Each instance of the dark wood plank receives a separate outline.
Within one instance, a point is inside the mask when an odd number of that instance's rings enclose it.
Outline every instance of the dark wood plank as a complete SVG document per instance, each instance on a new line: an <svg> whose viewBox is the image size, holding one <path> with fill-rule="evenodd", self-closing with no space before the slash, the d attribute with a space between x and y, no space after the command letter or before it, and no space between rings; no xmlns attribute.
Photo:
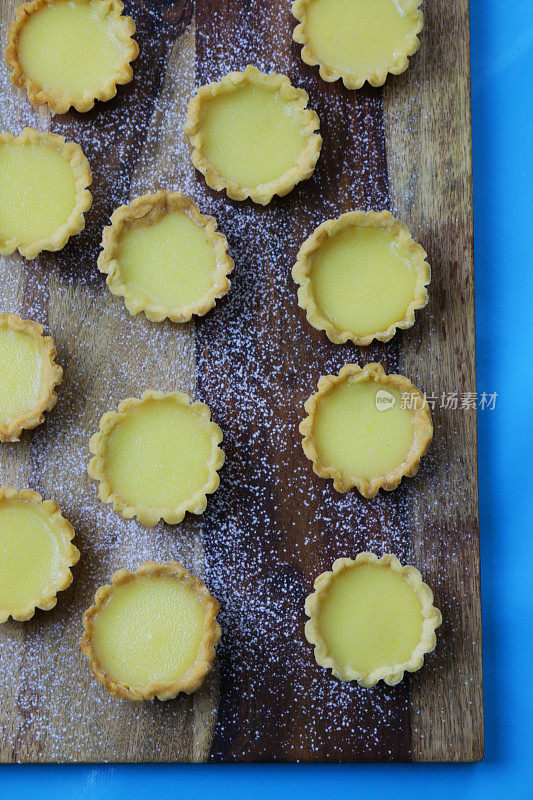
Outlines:
<svg viewBox="0 0 533 800"><path fill-rule="evenodd" d="M303 635L303 602L315 576L341 555L350 555L369 547L406 556L406 508L401 501L403 492L367 502L354 494L342 499L330 486L314 476L301 451L298 429L304 403L322 373L336 370L347 361L379 360L391 371L398 365L398 342L361 350L353 346L337 347L309 327L298 308L290 270L301 242L322 220L354 208L385 208L389 205L381 94L370 88L354 94L337 85L325 85L300 60L297 48L278 32L293 28L287 3L200 3L197 12L197 82L203 83L251 63L288 74L295 84L305 86L322 122L323 150L314 178L265 209L250 204L234 204L206 190L206 201L230 238L237 264L235 282L225 308L196 330L200 391L226 426L227 467L218 514L206 522L205 534L214 589L223 597L227 636L223 647L221 705L211 757L241 760L400 760L410 758L408 695L407 683L393 690L381 686L368 693L356 686L343 686L315 665ZM257 610L269 608L272 618L263 629Z"/></svg>

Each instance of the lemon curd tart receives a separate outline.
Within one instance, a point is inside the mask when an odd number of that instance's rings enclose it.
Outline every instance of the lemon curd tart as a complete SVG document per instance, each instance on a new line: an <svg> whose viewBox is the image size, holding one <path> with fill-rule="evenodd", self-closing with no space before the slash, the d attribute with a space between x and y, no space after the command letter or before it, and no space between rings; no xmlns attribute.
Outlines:
<svg viewBox="0 0 533 800"><path fill-rule="evenodd" d="M37 105L49 104L52 113L66 113L71 106L83 113L93 108L95 100L106 101L116 95L117 85L128 83L132 78L131 62L138 56L138 46L132 37L135 32L135 24L131 18L122 14L124 6L120 0L34 0L19 6L15 19L9 28L6 61L12 69L11 79L16 86L26 90L30 102Z"/></svg>
<svg viewBox="0 0 533 800"><path fill-rule="evenodd" d="M23 430L34 428L43 422L44 413L52 409L57 401L56 387L62 380L62 368L55 363L56 350L52 337L43 336L43 327L36 322L24 320L13 314L0 314L0 441L17 441Z"/></svg>
<svg viewBox="0 0 533 800"><path fill-rule="evenodd" d="M193 201L180 193L161 190L155 194L138 197L131 204L119 207L111 216L111 225L104 230L102 250L97 263L100 271L108 275L107 282L112 293L123 297L128 311L133 315L143 311L150 320L160 321L167 317L173 321L182 323L190 320L193 314L200 316L206 314L231 287L227 275L233 270L234 264L227 252L228 244L226 239L218 230L214 217L202 215Z"/></svg>
<svg viewBox="0 0 533 800"><path fill-rule="evenodd" d="M318 132L319 120L315 112L307 108L309 98L304 90L294 87L286 75L261 73L256 67L250 65L242 72L232 72L219 81L200 87L189 103L186 122L184 129L191 141L193 165L205 176L207 184L215 190L225 190L230 198L240 201L250 197L254 202L265 205L276 195L285 196L299 182L312 176L320 151L322 140Z"/></svg>
<svg viewBox="0 0 533 800"><path fill-rule="evenodd" d="M356 487L364 497L374 497L381 488L389 491L397 487L403 477L415 474L432 438L433 428L427 402L421 392L404 376L393 374L387 375L379 364L369 364L363 368L349 363L336 375L322 376L318 383L318 391L306 401L305 406L308 415L300 424L304 453L312 461L314 472L321 477L333 479L334 488L341 493Z"/></svg>
<svg viewBox="0 0 533 800"><path fill-rule="evenodd" d="M423 15L419 8L422 0L295 0L291 11L298 21L293 34L294 40L303 45L301 55L303 61L312 66L318 65L322 80L333 82L341 78L348 89L359 89L366 80L375 87L384 83L388 73L399 74L408 68L408 57L416 53L420 45L418 36L423 26Z"/></svg>
<svg viewBox="0 0 533 800"><path fill-rule="evenodd" d="M120 403L117 412L107 412L100 421L99 430L90 440L90 449L94 456L89 463L88 470L90 477L99 481L99 496L103 503L110 503L125 518L136 516L143 525L153 526L161 519L172 525L182 521L187 511L196 514L202 514L208 504L206 495L215 492L219 484L218 471L224 463L224 453L218 445L222 442L222 431L211 419L209 408L203 403L191 401L186 394L178 392L166 394L147 390L140 398L129 398Z"/></svg>
<svg viewBox="0 0 533 800"><path fill-rule="evenodd" d="M362 552L355 559L341 558L335 561L331 571L322 573L315 581L313 593L307 597L305 604L306 615L310 618L305 627L307 641L315 645L314 656L319 665L332 670L334 676L343 681L355 680L363 687L372 687L381 679L390 686L401 682L405 671L414 672L422 667L425 654L433 651L436 644L435 629L441 625L441 612L433 606L433 592L422 580L420 572L412 566L403 566L393 554L387 554L379 558L372 553Z"/></svg>
<svg viewBox="0 0 533 800"><path fill-rule="evenodd" d="M162 564L147 561L133 573L122 569L112 575L112 584L101 587L96 593L94 605L84 614L83 622L85 630L82 640L82 649L88 657L92 672L113 696L136 701L157 699L166 700L176 697L180 692L191 693L200 687L211 670L221 632L216 619L220 607L201 580L191 575L177 562Z"/></svg>
<svg viewBox="0 0 533 800"><path fill-rule="evenodd" d="M10 254L17 249L25 258L32 259L43 250L54 251L62 249L70 237L84 229L85 225L84 213L91 207L92 197L88 189L92 179L89 165L79 145L65 140L61 135L40 132L26 127L19 136L14 136L10 133L0 133L0 254Z"/></svg>
<svg viewBox="0 0 533 800"><path fill-rule="evenodd" d="M74 531L70 523L62 516L56 503L50 500L43 501L41 495L29 490L19 492L3 486L0 490L0 623L4 622L11 616L14 620L23 621L33 617L36 609L50 610L57 604L57 593L67 588L72 582L71 567L77 563L80 553L72 543Z"/></svg>
<svg viewBox="0 0 533 800"><path fill-rule="evenodd" d="M370 212L354 211L322 223L304 243L300 249L292 274L298 286L298 303L306 312L309 323L314 327L325 332L329 339L337 344L350 340L359 345L367 345L374 340L389 341L398 328L405 329L414 325L415 311L424 307L428 300L427 286L430 281L430 270L425 251L412 238L406 226L386 211Z"/></svg>

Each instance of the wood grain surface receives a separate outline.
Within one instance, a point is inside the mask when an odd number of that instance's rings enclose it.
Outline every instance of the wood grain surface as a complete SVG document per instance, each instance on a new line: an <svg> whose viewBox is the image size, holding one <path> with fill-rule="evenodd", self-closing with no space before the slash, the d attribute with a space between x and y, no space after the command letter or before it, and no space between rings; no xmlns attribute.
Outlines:
<svg viewBox="0 0 533 800"><path fill-rule="evenodd" d="M40 321L55 338L65 375L58 403L41 428L0 449L0 481L18 488L28 486L56 499L75 527L82 556L73 583L52 612L38 612L32 621L0 626L0 761L469 761L482 758L483 737L475 410L434 409L435 439L418 475L391 493L367 501L355 492L342 496L314 474L301 449L298 431L304 403L322 374L338 370L344 363L378 361L388 370L403 372L430 395L475 391L468 0L429 0L421 49L404 75L389 80L384 88L351 92L320 80L317 69L305 66L291 37L294 24L288 0L206 0L158 3L132 0L125 7L137 23L140 52L133 82L92 112L51 118L47 110L36 110L10 85L5 65L0 68L1 129L18 133L24 124L52 130L81 143L92 167L94 203L85 230L62 251L28 262L16 255L0 260L0 308ZM204 577L221 603L222 638L216 670L199 693L170 702L134 705L112 699L92 678L79 649L82 614L97 587L119 567L173 558ZM207 402L223 430L226 461L220 486L202 517L149 531L101 506L85 471L88 440L104 410L147 388L184 390ZM405 221L428 253L433 270L429 304L412 329L367 349L334 345L305 322L290 274L300 244L322 220L355 208L389 208ZM286 74L307 91L320 119L324 144L314 177L265 208L234 202L209 190L192 168L181 130L187 100L195 87L249 63ZM415 564L433 589L444 619L436 649L422 670L395 687L378 686L371 690L340 683L316 665L303 634L303 602L316 576L340 556L353 556L362 549L395 553L402 561ZM102 229L116 205L157 188L180 189L195 198L204 213L212 213L228 237L236 267L229 296L195 325L156 324L129 316L120 299L112 297L95 267ZM17 2L1 0L3 37Z"/></svg>

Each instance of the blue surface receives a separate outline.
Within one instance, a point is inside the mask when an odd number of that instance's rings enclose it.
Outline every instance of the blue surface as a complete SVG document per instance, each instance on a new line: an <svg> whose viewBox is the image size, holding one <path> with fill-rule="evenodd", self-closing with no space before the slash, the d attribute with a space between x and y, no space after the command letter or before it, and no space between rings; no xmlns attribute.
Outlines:
<svg viewBox="0 0 533 800"><path fill-rule="evenodd" d="M118 794L181 795L188 787L197 796L243 799L341 797L348 792L362 797L399 798L424 793L433 800L473 798L484 800L533 798L533 771L530 751L533 721L533 694L531 687L533 596L533 526L528 501L530 489L524 481L533 466L530 459L533 352L533 269L533 194L532 171L533 133L533 93L527 77L533 60L533 8L529 0L471 0L472 72L478 390L500 393L494 411L479 412L479 442L486 744L485 762L474 765L215 767L166 766L134 767L9 767L0 768L0 799L68 796L85 800L115 798Z"/></svg>

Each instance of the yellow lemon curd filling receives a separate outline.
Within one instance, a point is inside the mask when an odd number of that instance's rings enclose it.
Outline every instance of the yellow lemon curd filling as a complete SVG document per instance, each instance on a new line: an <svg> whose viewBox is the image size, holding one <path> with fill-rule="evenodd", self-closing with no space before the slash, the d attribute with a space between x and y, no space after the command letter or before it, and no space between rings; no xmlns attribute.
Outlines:
<svg viewBox="0 0 533 800"><path fill-rule="evenodd" d="M307 8L307 34L318 61L331 67L341 74L371 75L392 65L395 58L404 53L409 40L414 32L412 17L408 15L401 0L313 0Z"/></svg>
<svg viewBox="0 0 533 800"><path fill-rule="evenodd" d="M0 327L0 424L5 424L27 411L34 405L40 394L42 369L42 358L37 345L32 337L22 332Z"/></svg>
<svg viewBox="0 0 533 800"><path fill-rule="evenodd" d="M60 151L52 144L21 144L13 142L2 142L0 146L0 239L6 241L16 239L23 245L28 245L50 236L66 223L75 207L76 198L75 179L69 164Z"/></svg>
<svg viewBox="0 0 533 800"><path fill-rule="evenodd" d="M129 505L158 509L178 506L191 497L206 484L209 472L208 463L212 447L209 433L188 406L181 405L168 398L151 400L129 409L110 434L105 454L105 471L114 493Z"/></svg>
<svg viewBox="0 0 533 800"><path fill-rule="evenodd" d="M117 259L119 275L126 284L153 301L175 307L185 307L200 301L212 288L217 265L213 243L209 241L204 228L193 221L185 212L176 211L167 214L155 223L135 221L135 226L126 226L120 238Z"/></svg>
<svg viewBox="0 0 533 800"><path fill-rule="evenodd" d="M307 146L308 138L304 132L301 111L286 101L276 89L244 83L230 91L217 95L203 105L201 117L201 146L206 158L223 178L245 187L256 187L276 180L297 164L299 157Z"/></svg>
<svg viewBox="0 0 533 800"><path fill-rule="evenodd" d="M409 305L414 299L417 276L415 266L409 252L387 228L355 226L343 230L331 237L326 238L312 256L310 272L311 289L316 305L326 319L339 331L348 331L358 336L363 336L386 330L391 324L399 322L404 318Z"/></svg>
<svg viewBox="0 0 533 800"><path fill-rule="evenodd" d="M171 681L183 675L195 663L204 628L205 611L193 591L172 577L162 576L154 577L142 576L122 585L115 586L106 603L98 612L94 620L93 645L95 653L108 677L116 682L137 687L148 685L155 681Z"/></svg>
<svg viewBox="0 0 533 800"><path fill-rule="evenodd" d="M338 469L341 473L369 479L385 475L404 462L414 443L414 421L412 412L406 408L401 408L401 396L398 391L371 381L352 382L348 380L321 398L316 411L313 436L319 459L324 465ZM378 392L384 392L392 398L385 406L375 400Z"/></svg>
<svg viewBox="0 0 533 800"><path fill-rule="evenodd" d="M18 44L18 54L23 72L43 89L70 92L81 94L87 91L96 92L114 75L121 60L123 45L117 34L120 21L109 15L109 4L100 0L56 0L56 2L46 5L30 16L21 31Z"/></svg>
<svg viewBox="0 0 533 800"><path fill-rule="evenodd" d="M0 504L0 610L9 612L33 602L37 602L46 594L56 587L64 571L66 549L68 545L55 527L47 513L37 503L18 499L5 501Z"/></svg>
<svg viewBox="0 0 533 800"><path fill-rule="evenodd" d="M423 622L422 605L418 595L402 576L388 568L368 564L354 566L334 576L323 600L317 622L320 633L330 655L343 672L349 667L366 676L380 668L397 666L408 661L421 639Z"/></svg>

